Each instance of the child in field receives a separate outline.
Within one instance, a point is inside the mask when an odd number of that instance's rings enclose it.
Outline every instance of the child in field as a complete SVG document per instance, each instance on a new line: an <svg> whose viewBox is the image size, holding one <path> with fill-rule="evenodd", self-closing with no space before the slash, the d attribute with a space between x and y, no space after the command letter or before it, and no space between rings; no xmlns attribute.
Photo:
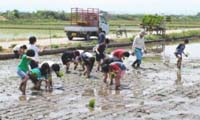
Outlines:
<svg viewBox="0 0 200 120"><path fill-rule="evenodd" d="M22 55L26 52L27 48L27 46L25 45L18 44L20 45L16 45L13 49L13 53L14 53L16 58L21 58Z"/></svg>
<svg viewBox="0 0 200 120"><path fill-rule="evenodd" d="M28 66L31 60L36 62L38 61L35 61L33 57L34 57L35 54L33 50L29 50L25 53L27 54L22 55L22 57L19 64L18 63L18 67L17 74L21 77L22 81L19 88L23 95L25 95L27 81L29 78L28 74L27 73L29 69Z"/></svg>
<svg viewBox="0 0 200 120"><path fill-rule="evenodd" d="M29 78L30 78L34 85L34 88L38 90L40 90L41 83L43 79L43 77L46 83L46 90L48 87L49 91L51 88L50 84L48 80L48 75L50 72L50 66L46 63L45 63L39 68L35 68L31 70L29 74Z"/></svg>
<svg viewBox="0 0 200 120"><path fill-rule="evenodd" d="M67 51L62 54L61 58L63 65L66 65L66 73L68 73L69 72L70 62L73 62L75 65L74 70L77 66L78 62L77 61L80 55L80 52L77 50L73 50L75 51Z"/></svg>
<svg viewBox="0 0 200 120"><path fill-rule="evenodd" d="M80 61L81 61L84 68L86 67L85 71L84 72L84 76L85 74L88 79L90 76L90 74L93 68L95 60L95 58L91 53L87 52L82 52L84 53L81 53L80 57Z"/></svg>
<svg viewBox="0 0 200 120"><path fill-rule="evenodd" d="M124 57L129 57L130 55L130 54L127 50L121 49L117 49L112 52L113 57L115 57L121 61L124 59L126 58Z"/></svg>
<svg viewBox="0 0 200 120"><path fill-rule="evenodd" d="M108 71L109 75L110 73L111 80L111 82L113 78L115 81L115 89L118 90L120 86L120 80L125 74L126 67L125 66L122 62L113 62L109 64L109 66L104 67L104 70Z"/></svg>
<svg viewBox="0 0 200 120"><path fill-rule="evenodd" d="M188 45L189 41L188 39L185 39L183 43L179 44L176 49L176 52L174 53L177 59L178 59L177 62L177 68L180 69L181 69L182 59L182 54L184 54L187 58L187 54L184 53L184 49L185 49L187 43Z"/></svg>
<svg viewBox="0 0 200 120"><path fill-rule="evenodd" d="M108 57L107 59L106 57L101 65L101 70L104 74L104 80L103 78L104 83L107 83L107 79L109 75L109 64L111 64L113 62L118 62L116 61L121 62L118 58L112 57ZM110 85L114 84L113 83L113 81L111 77Z"/></svg>
<svg viewBox="0 0 200 120"><path fill-rule="evenodd" d="M102 59L103 61L105 57L105 52L106 48L109 43L109 39L105 39L105 41L103 43L99 44L95 47L96 58L97 64L97 71L99 71L101 63L102 63Z"/></svg>
<svg viewBox="0 0 200 120"><path fill-rule="evenodd" d="M55 73L57 77L62 77L63 75L61 71L60 72L60 68L59 64L52 61L44 61L39 65L41 66L45 64L48 64L50 68L50 72L47 77L48 77L48 81L51 89L52 87L53 89L52 76L53 71Z"/></svg>
<svg viewBox="0 0 200 120"><path fill-rule="evenodd" d="M31 36L29 39L28 51L29 50L34 50L35 54L34 58L38 61L39 59L39 52L42 52L44 50L42 49L41 49L38 47L36 45L37 40L35 36ZM37 63L33 61L32 60L30 64L31 68L31 69L36 68L39 66L38 63Z"/></svg>

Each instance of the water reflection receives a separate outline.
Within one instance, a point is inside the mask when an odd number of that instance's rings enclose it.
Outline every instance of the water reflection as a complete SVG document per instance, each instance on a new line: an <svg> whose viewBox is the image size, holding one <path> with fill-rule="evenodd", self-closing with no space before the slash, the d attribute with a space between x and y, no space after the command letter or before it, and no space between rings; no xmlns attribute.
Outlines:
<svg viewBox="0 0 200 120"><path fill-rule="evenodd" d="M177 70L176 74L177 78L175 81L175 86L176 84L177 89L181 89L183 85L182 76L181 70Z"/></svg>

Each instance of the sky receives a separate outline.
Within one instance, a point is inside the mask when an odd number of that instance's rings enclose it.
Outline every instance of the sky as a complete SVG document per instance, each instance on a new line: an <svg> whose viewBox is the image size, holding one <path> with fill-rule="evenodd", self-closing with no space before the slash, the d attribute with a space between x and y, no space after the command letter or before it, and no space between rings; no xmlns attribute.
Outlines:
<svg viewBox="0 0 200 120"><path fill-rule="evenodd" d="M70 12L70 8L76 7L83 8L98 8L102 10L110 12L110 13L121 14L127 13L128 14L164 14L168 15L169 14L190 15L194 15L200 12L200 0L1 0L0 7L0 11L3 11L17 9L17 10L26 12L28 11L30 12L40 10L46 10L63 11Z"/></svg>

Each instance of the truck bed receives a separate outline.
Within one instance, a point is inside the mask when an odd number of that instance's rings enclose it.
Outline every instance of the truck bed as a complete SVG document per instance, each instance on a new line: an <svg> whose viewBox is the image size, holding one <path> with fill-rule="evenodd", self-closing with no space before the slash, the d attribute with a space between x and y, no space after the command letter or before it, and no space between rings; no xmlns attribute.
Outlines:
<svg viewBox="0 0 200 120"><path fill-rule="evenodd" d="M92 26L65 26L64 29L65 32L69 31L76 32L94 32L98 31L98 27Z"/></svg>

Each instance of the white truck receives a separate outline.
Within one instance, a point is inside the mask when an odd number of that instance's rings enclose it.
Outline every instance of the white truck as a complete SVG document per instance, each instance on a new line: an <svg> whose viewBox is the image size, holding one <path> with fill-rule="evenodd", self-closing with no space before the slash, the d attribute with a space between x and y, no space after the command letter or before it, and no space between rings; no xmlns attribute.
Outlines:
<svg viewBox="0 0 200 120"><path fill-rule="evenodd" d="M72 8L71 11L71 25L67 26L64 27L64 30L69 40L73 40L74 37L84 37L86 41L87 40L90 40L91 35L92 36L97 36L97 38L100 31L100 30L104 32L106 34L108 34L109 30L109 26L103 14L100 14L99 9L91 8L85 10L78 8Z"/></svg>

